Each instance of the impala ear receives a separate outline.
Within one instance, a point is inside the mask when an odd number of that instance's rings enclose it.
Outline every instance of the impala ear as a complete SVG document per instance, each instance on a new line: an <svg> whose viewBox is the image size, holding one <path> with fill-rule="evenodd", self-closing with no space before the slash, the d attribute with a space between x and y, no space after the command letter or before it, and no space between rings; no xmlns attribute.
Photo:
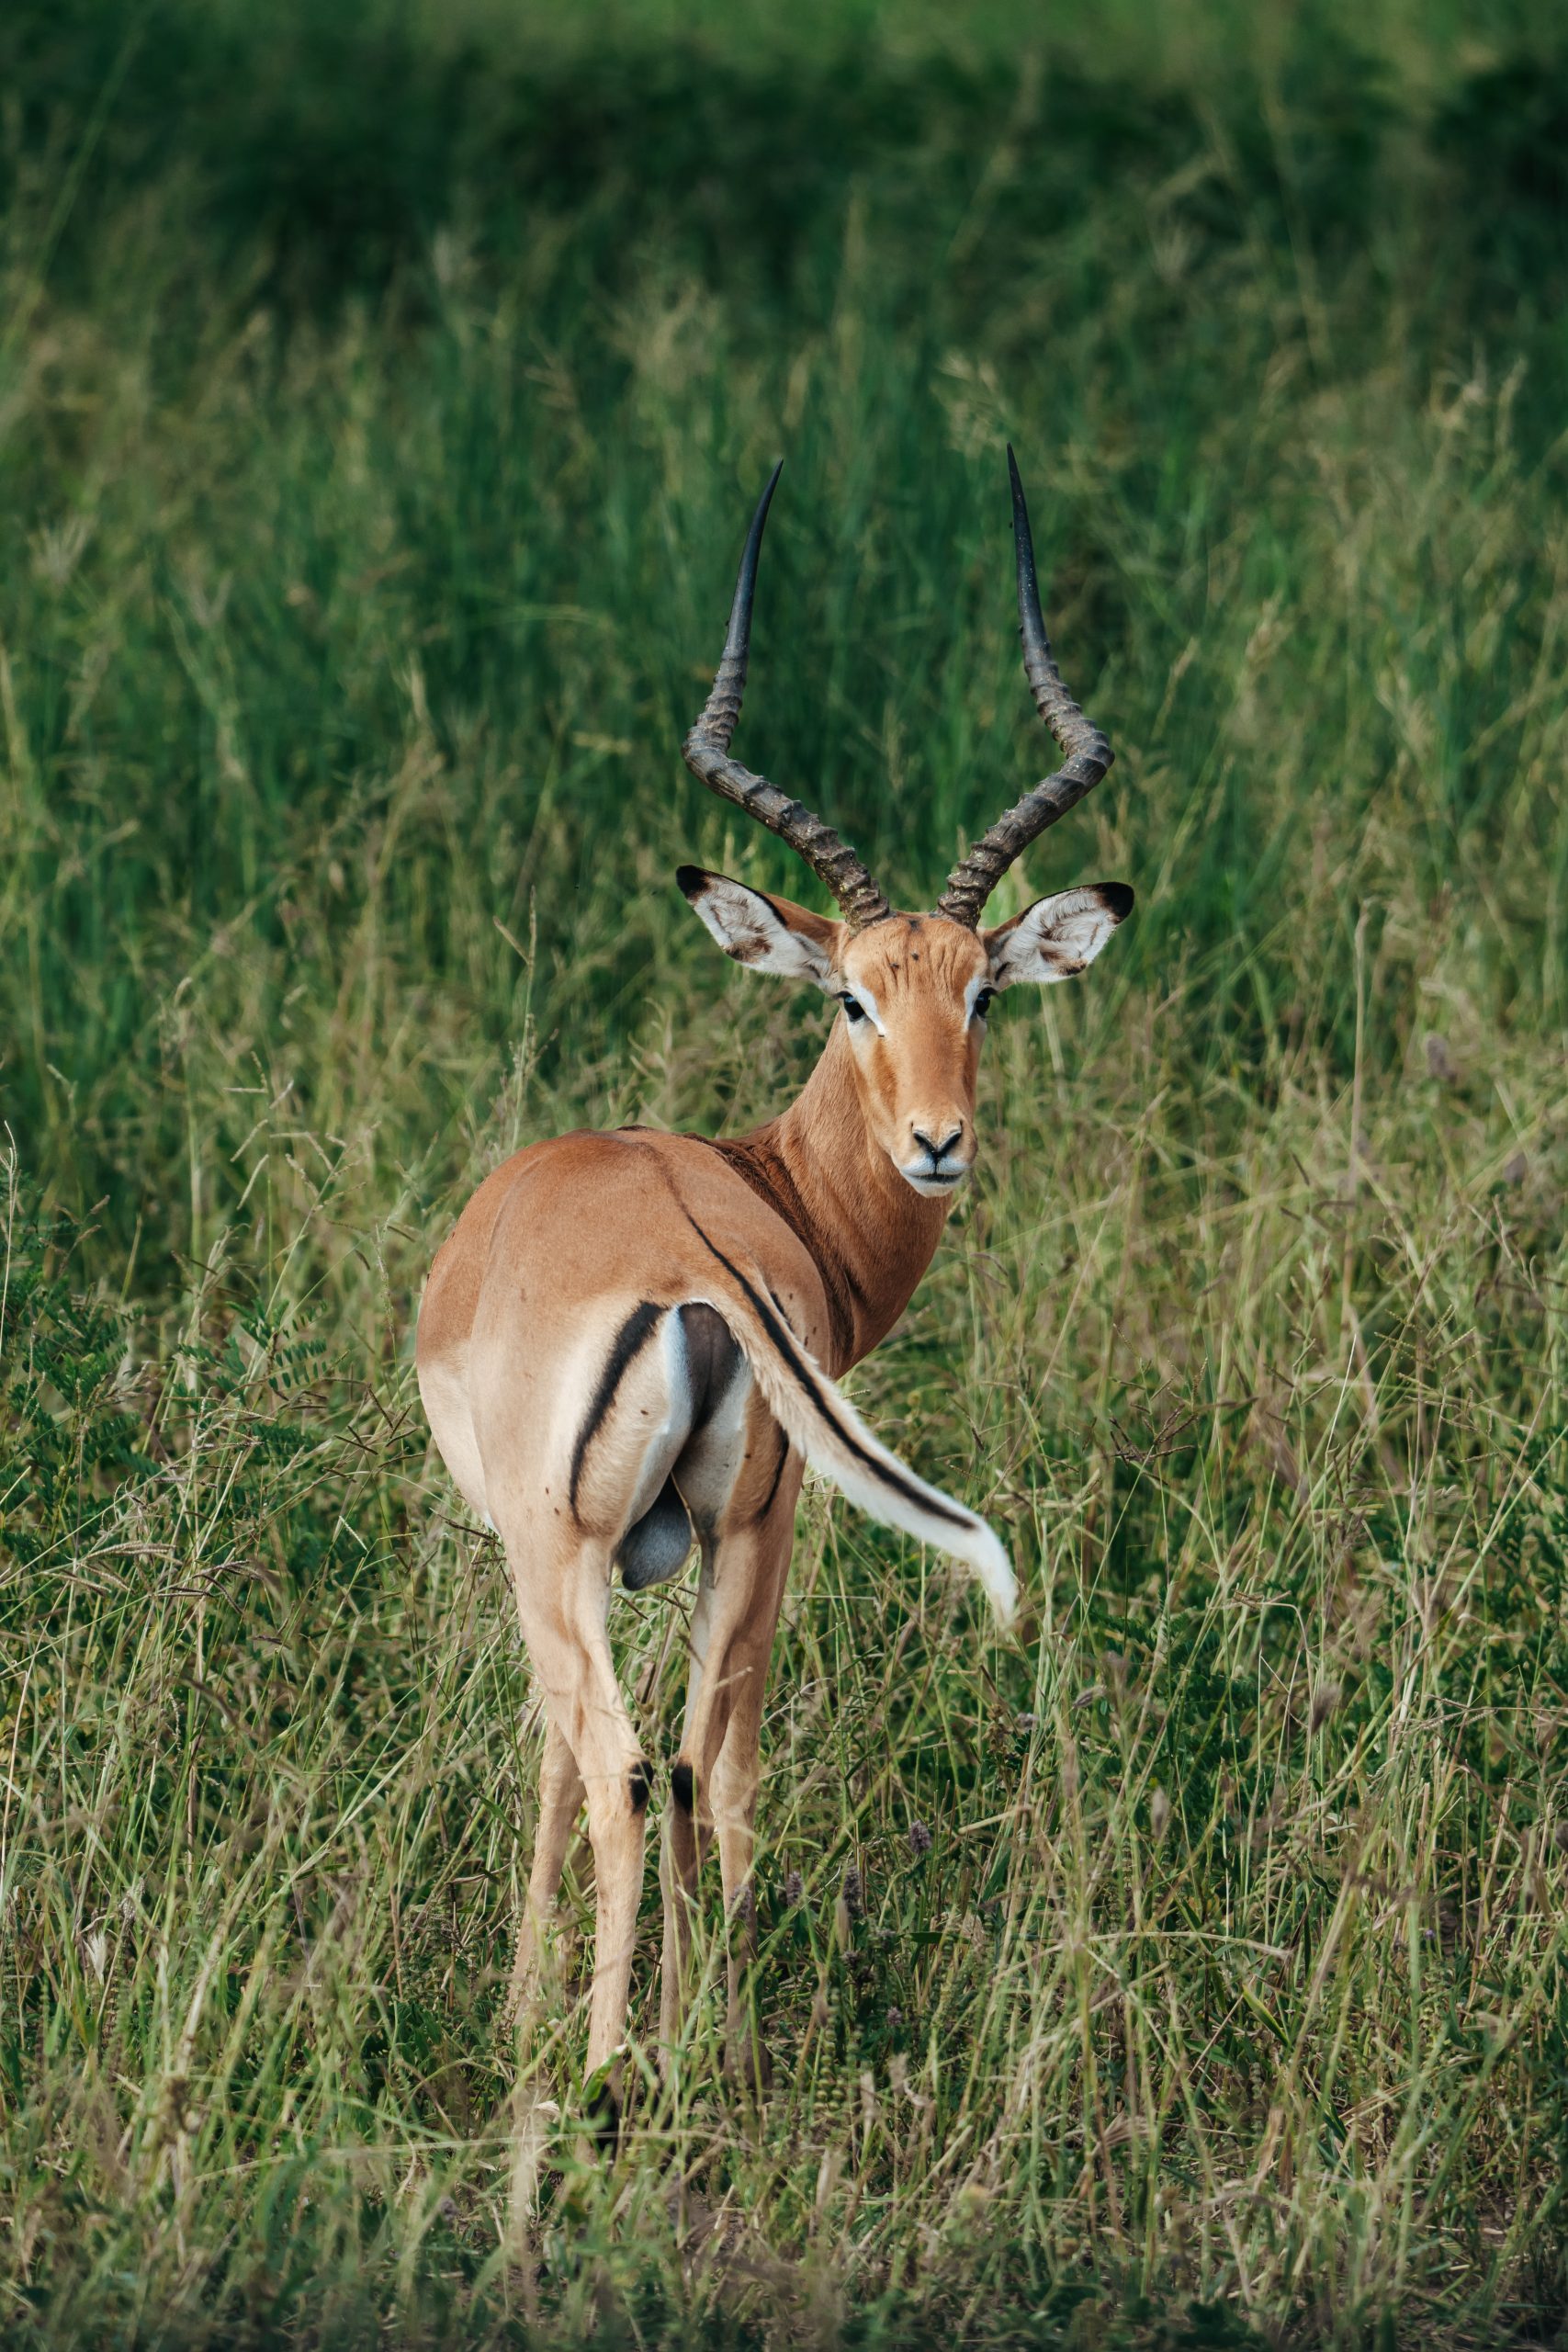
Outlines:
<svg viewBox="0 0 1568 2352"><path fill-rule="evenodd" d="M991 985L999 989L1020 981L1055 982L1080 973L1099 954L1134 904L1134 892L1124 884L1111 883L1083 887L1039 899L1015 918L980 934L990 959Z"/></svg>
<svg viewBox="0 0 1568 2352"><path fill-rule="evenodd" d="M827 990L831 981L843 926L784 899L762 894L725 876L685 865L677 870L676 882L713 937L728 955L752 968L811 981Z"/></svg>

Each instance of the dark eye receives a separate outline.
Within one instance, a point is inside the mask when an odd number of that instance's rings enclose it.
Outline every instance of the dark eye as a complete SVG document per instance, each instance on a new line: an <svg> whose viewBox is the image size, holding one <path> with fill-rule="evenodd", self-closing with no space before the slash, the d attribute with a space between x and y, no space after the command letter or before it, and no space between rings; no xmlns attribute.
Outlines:
<svg viewBox="0 0 1568 2352"><path fill-rule="evenodd" d="M844 1009L847 1020L853 1025L865 1018L865 1009L852 994L844 993L839 998Z"/></svg>
<svg viewBox="0 0 1568 2352"><path fill-rule="evenodd" d="M987 986L980 990L975 1001L974 1013L976 1017L984 1019L998 991Z"/></svg>

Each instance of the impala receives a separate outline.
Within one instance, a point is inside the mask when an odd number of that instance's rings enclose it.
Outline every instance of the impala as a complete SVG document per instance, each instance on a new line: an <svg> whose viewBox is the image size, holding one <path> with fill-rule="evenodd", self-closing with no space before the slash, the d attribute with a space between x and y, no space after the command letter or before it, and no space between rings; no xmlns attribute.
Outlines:
<svg viewBox="0 0 1568 2352"><path fill-rule="evenodd" d="M809 1462L865 1511L967 1563L1005 1623L1016 1601L1009 1557L984 1520L919 1477L873 1436L834 1384L893 1328L931 1261L955 1192L974 1167L976 1080L989 1005L1003 989L1080 973L1132 908L1131 889L1104 883L1046 897L993 929L979 922L988 895L1022 850L1100 781L1113 754L1062 684L1042 619L1026 503L1009 449L1024 673L1065 763L1002 816L954 868L933 912L896 912L863 864L818 817L728 756L742 702L757 563L777 467L751 520L715 686L682 750L694 775L791 844L840 905L837 920L693 866L677 882L720 948L752 968L814 984L839 1006L824 1051L798 1100L753 1134L720 1142L635 1127L543 1140L513 1157L482 1182L435 1260L419 1317L418 1380L438 1449L468 1504L501 1535L547 1720L537 1832L509 2005L514 2013L531 1985L578 1810L586 1797L597 1899L587 2067L606 2068L625 2030L652 1775L618 1686L606 1630L612 1576L637 1590L676 1575L696 1542L702 1565L691 1621L689 1697L666 1816L660 2041L672 2046L681 2030L700 1859L715 1829L729 1918L728 2046L732 2064L761 2063L741 2034L740 1970L756 1948L750 1883L761 1709L804 1466Z"/></svg>

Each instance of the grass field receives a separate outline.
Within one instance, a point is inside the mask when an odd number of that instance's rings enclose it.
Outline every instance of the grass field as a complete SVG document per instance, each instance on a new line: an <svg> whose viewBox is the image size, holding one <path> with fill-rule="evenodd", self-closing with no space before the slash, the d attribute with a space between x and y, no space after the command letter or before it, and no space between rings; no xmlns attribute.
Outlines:
<svg viewBox="0 0 1568 2352"><path fill-rule="evenodd" d="M522 10L13 0L0 19L0 2336L9 2345L1549 2345L1568 2323L1568 1478L1565 1404L1568 61L1547 9L1027 7L585 7L565 27ZM735 1133L783 1102L818 1050L823 1010L721 961L670 880L687 856L812 899L789 854L702 793L677 756L717 650L739 536L768 462L784 451L740 754L817 800L913 906L1047 756L1017 665L1002 445L1029 477L1049 614L1069 682L1119 746L1111 779L1005 883L998 911L1075 877L1133 880L1139 911L1080 987L1005 999L987 1050L980 1172L905 1324L852 1384L880 1430L1006 1532L1026 1588L1016 1639L950 1571L808 1486L765 1733L759 2003L779 2071L761 2115L722 2084L711 1996L670 2092L648 2088L614 2160L580 2159L581 2013L566 2002L536 2077L562 2111L520 2122L497 2015L530 1839L539 1728L501 1563L431 1454L410 1367L422 1274L468 1187L520 1140L629 1119ZM628 1689L666 1763L686 1589L615 1603ZM650 1868L633 2025L650 2067L658 1893Z"/></svg>

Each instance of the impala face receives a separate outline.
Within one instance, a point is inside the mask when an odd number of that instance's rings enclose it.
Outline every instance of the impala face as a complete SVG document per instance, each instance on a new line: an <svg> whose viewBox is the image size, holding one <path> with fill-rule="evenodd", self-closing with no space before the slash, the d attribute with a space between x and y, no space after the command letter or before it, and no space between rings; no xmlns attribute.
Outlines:
<svg viewBox="0 0 1568 2352"><path fill-rule="evenodd" d="M954 1193L970 1172L976 1155L974 1113L987 1011L995 995L987 956L976 934L937 916L895 915L848 940L840 957L840 994L863 1111L869 1132L910 1187L929 1198Z"/></svg>
<svg viewBox="0 0 1568 2352"><path fill-rule="evenodd" d="M981 932L941 914L888 913L859 930L703 869L682 867L676 879L705 926L728 955L753 968L814 983L840 1003L862 1112L869 1134L913 1191L931 1199L952 1195L969 1173L976 1159L975 1110L980 1057L989 1008L999 991L1020 980L1049 983L1074 976L1093 960L1134 903L1132 890L1117 883L1089 886L1040 900L1008 923Z"/></svg>

